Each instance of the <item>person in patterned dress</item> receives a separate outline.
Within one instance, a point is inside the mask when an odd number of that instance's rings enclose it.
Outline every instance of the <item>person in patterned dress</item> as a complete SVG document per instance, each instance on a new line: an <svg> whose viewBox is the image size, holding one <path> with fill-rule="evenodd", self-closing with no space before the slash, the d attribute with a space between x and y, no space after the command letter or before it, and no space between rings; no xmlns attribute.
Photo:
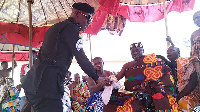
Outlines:
<svg viewBox="0 0 200 112"><path fill-rule="evenodd" d="M20 112L20 101L18 88L17 90L15 87L11 87L9 90L9 92L10 98L8 100L3 103L2 108L2 112Z"/></svg>
<svg viewBox="0 0 200 112"><path fill-rule="evenodd" d="M193 110L193 108L200 105L200 100L199 102L200 96L199 92L200 90L199 74L200 72L199 50L200 46L199 41L200 43L200 37L195 37L191 43L192 46L191 57L187 58L179 57L176 58L177 66L177 77L178 81L177 84L179 93L178 98L179 102L179 108L184 112L189 112ZM170 53L168 53L168 55L173 55ZM177 51L171 50L174 52L176 52ZM169 47L168 51L170 49Z"/></svg>
<svg viewBox="0 0 200 112"><path fill-rule="evenodd" d="M132 57L134 60L124 64L121 70L116 76L117 80L119 80L125 77L125 83L124 81L125 88L124 92L119 94L112 94L112 95L108 104L104 106L104 111L107 112L131 112L146 111L165 112L163 111L172 112L177 112L178 110L178 105L176 102L175 94L174 92L175 88L173 82L172 77L169 71L170 70L161 59L158 59L154 53L146 55L143 55L144 50L142 45L140 41L139 43L135 43L131 44L130 49Z"/></svg>
<svg viewBox="0 0 200 112"><path fill-rule="evenodd" d="M200 101L199 103L200 94L198 93L200 85L199 82L199 72L200 68L199 63L199 50L200 46L199 45L200 37L198 38L194 38L191 44L192 51L191 52L191 57L185 57L187 58L180 57L180 53L179 48L175 47L170 37L166 40L168 41L173 45L169 47L167 51L167 56L169 60L168 62L164 57L160 57L167 62L165 63L168 64L172 70L172 71L175 81L177 87L178 97L177 95L177 100L179 105L179 109L184 112L190 112L192 111L194 107L199 106Z"/></svg>
<svg viewBox="0 0 200 112"><path fill-rule="evenodd" d="M71 84L69 85L70 93L70 95L72 99L72 109L76 112L85 112L86 106L86 102L88 97L90 97L90 94L87 86L86 83L80 82L80 76L77 72L74 76L74 80L76 80Z"/></svg>

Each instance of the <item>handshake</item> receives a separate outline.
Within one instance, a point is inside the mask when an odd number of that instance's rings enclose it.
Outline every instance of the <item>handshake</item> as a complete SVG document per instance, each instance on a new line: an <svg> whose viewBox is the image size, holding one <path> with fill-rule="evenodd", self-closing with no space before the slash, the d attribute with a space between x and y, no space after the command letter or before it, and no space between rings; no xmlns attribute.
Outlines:
<svg viewBox="0 0 200 112"><path fill-rule="evenodd" d="M113 82L114 81L110 78L112 77L99 77L97 81L98 85L99 83L103 85L101 86L111 86Z"/></svg>

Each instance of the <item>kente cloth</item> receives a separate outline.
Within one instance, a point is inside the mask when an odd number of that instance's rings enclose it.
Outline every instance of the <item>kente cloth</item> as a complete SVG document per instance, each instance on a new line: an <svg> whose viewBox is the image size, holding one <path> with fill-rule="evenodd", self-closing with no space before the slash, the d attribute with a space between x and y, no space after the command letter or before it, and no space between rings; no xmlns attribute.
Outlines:
<svg viewBox="0 0 200 112"><path fill-rule="evenodd" d="M198 78L199 80L199 75L200 71L199 73L200 68L199 63L200 65L199 61L195 61L195 59L193 58L185 58L181 57L176 60L177 62L177 72L178 84L177 82L178 90L179 92L183 91L183 90L188 83L190 78L190 75L196 70ZM187 112L192 111L193 108L200 105L200 100L199 102L200 95L199 90L200 92L200 83L198 80L198 84L194 90L194 91L190 92L192 93L188 95L181 98L178 103L179 103L179 107L183 112Z"/></svg>
<svg viewBox="0 0 200 112"><path fill-rule="evenodd" d="M118 14L115 16L110 15L112 14L108 14L102 26L101 30L105 30L105 29L109 31L110 34L115 35L113 34L118 34L120 37L124 29L126 22L127 19L124 17Z"/></svg>
<svg viewBox="0 0 200 112"><path fill-rule="evenodd" d="M10 95L10 97L4 104L3 102L2 108L2 112L20 112L20 103L19 92L16 88L12 87L11 87L9 91Z"/></svg>
<svg viewBox="0 0 200 112"><path fill-rule="evenodd" d="M142 57L137 61L130 66L127 67L125 73L125 80L124 84L125 86L125 90L133 92L142 92L146 93L150 96L153 101L154 108L156 112L163 111L175 112L178 111L178 106L176 102L175 93L174 93L175 88L171 78L171 74L167 73L163 74L161 69L164 69L166 65L165 64L161 59L157 59L154 53L153 54L145 55ZM108 105L104 105L104 111L109 112L129 112L142 111L145 107L145 106L144 102L138 100L135 96L136 95L124 95L124 97L117 97L117 95L113 94L110 101L109 101Z"/></svg>
<svg viewBox="0 0 200 112"><path fill-rule="evenodd" d="M90 97L90 93L88 88L86 84L87 83L82 82L80 83L73 89L73 93L74 97L77 97L75 98L81 101L85 102L88 100L86 99ZM87 105L83 105L79 104L80 103L76 101L72 101L72 108L73 108L75 112L85 112L86 106Z"/></svg>
<svg viewBox="0 0 200 112"><path fill-rule="evenodd" d="M103 104L104 106L101 95L103 91L103 88L102 90L95 93L90 92L90 96L87 101L86 110L86 112L103 112Z"/></svg>
<svg viewBox="0 0 200 112"><path fill-rule="evenodd" d="M64 86L64 94L62 99L63 105L63 112L67 112L71 110L71 100L70 91L68 87L66 86Z"/></svg>

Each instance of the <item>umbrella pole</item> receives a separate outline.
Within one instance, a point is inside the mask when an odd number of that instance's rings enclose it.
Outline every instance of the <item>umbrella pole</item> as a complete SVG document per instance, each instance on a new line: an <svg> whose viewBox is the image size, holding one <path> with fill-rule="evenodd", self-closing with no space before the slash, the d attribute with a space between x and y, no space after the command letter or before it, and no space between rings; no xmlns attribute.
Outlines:
<svg viewBox="0 0 200 112"><path fill-rule="evenodd" d="M168 31L167 17L166 6L166 0L163 0L163 7L164 11L165 23L166 33L166 37L169 36ZM167 49L170 45L170 44L167 40Z"/></svg>
<svg viewBox="0 0 200 112"><path fill-rule="evenodd" d="M29 20L29 67L31 68L33 63L32 54L32 18L31 5L33 4L33 0L27 0L28 4Z"/></svg>
<svg viewBox="0 0 200 112"><path fill-rule="evenodd" d="M13 49L12 60L12 79L13 79L14 73L14 67L15 55L14 53L15 45L13 45ZM13 80L13 81L14 81L15 80Z"/></svg>
<svg viewBox="0 0 200 112"><path fill-rule="evenodd" d="M32 5L34 1L32 0L27 0L28 5L29 19L29 68L31 68L33 64L32 53L32 16L31 7L31 3ZM34 110L32 106L31 107L31 112L34 112Z"/></svg>

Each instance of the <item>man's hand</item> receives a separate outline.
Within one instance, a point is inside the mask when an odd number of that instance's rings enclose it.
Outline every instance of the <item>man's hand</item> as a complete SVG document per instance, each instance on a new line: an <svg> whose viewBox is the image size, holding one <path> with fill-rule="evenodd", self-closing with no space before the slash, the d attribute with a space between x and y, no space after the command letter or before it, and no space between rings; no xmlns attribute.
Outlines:
<svg viewBox="0 0 200 112"><path fill-rule="evenodd" d="M166 39L167 42L168 40L169 44L170 42L173 47L174 45L172 41L170 36L167 36Z"/></svg>
<svg viewBox="0 0 200 112"><path fill-rule="evenodd" d="M111 79L109 78L111 77L99 77L97 81L96 81L98 85L100 83L104 86L110 86L112 83Z"/></svg>

